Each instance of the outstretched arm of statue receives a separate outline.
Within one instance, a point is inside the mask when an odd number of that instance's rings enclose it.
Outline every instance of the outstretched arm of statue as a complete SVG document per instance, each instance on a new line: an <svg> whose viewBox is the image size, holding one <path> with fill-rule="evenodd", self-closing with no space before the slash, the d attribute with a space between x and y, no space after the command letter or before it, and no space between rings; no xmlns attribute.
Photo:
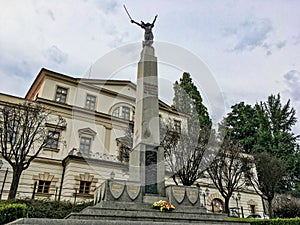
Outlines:
<svg viewBox="0 0 300 225"><path fill-rule="evenodd" d="M137 25L142 27L142 25L135 21L131 19L131 23L133 23L137 24Z"/></svg>
<svg viewBox="0 0 300 225"><path fill-rule="evenodd" d="M153 26L158 16L158 14L157 14L154 19L152 23Z"/></svg>

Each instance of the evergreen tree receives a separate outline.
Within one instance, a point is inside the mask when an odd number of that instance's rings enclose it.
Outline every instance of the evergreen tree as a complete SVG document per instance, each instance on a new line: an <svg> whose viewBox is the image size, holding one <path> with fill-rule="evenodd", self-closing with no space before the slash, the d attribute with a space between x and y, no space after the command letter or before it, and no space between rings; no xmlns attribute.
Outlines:
<svg viewBox="0 0 300 225"><path fill-rule="evenodd" d="M163 137L161 137L161 144L165 150L165 157L169 167L173 174L173 181L177 184L176 178L179 178L182 184L190 186L198 179L202 176L207 161L205 153L207 149L207 145L209 140L213 134L211 130L212 123L206 107L202 104L202 98L196 86L195 86L189 73L183 73L183 75L179 82L177 80L174 85L174 95L172 107L179 112L187 115L187 126L182 129L179 133L175 131L171 124L166 123L161 124L161 128L164 127Z"/></svg>
<svg viewBox="0 0 300 225"><path fill-rule="evenodd" d="M226 138L230 138L233 141L239 142L242 147L242 151L246 153L253 153L253 147L256 143L257 135L258 123L255 108L250 105L243 103L245 102L241 102L236 104L231 107L232 111L228 113L225 119L225 124L224 124L226 132Z"/></svg>
<svg viewBox="0 0 300 225"><path fill-rule="evenodd" d="M300 156L297 150L297 136L293 133L292 128L297 121L295 116L296 112L295 109L290 106L290 100L288 100L286 104L282 105L281 101L279 93L277 96L273 95L269 95L267 102L261 102L255 106L259 125L257 132L257 140L253 150L258 153L263 152L267 152L276 157L284 161L287 169L287 173L281 183L280 192L285 192L294 189L299 181L299 173L300 167L299 160Z"/></svg>
<svg viewBox="0 0 300 225"><path fill-rule="evenodd" d="M299 182L300 162L300 155L298 150L297 152L297 136L293 133L292 129L296 122L295 109L290 105L290 101L287 101L285 105L281 103L281 99L279 94L275 95L270 95L266 102L262 102L258 103L254 106L246 105L242 102L233 106L232 107L232 111L228 113L223 124L225 128L227 137L237 142L242 146L244 152L252 154L266 152L280 159L285 163L287 170L286 174L281 182L280 192L286 192L295 188L296 188Z"/></svg>
<svg viewBox="0 0 300 225"><path fill-rule="evenodd" d="M207 110L206 106L204 106L202 98L196 86L195 86L189 73L184 72L180 81L176 81L173 87L174 89L174 94L173 103L172 107L178 111L189 115L190 117L189 123L194 123L195 121L199 122L201 128L206 127L211 128L212 123Z"/></svg>

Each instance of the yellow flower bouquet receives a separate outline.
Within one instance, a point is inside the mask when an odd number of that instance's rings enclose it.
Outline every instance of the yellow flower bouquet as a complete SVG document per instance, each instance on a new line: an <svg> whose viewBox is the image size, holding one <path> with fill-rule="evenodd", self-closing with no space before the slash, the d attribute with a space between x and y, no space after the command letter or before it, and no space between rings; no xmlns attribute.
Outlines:
<svg viewBox="0 0 300 225"><path fill-rule="evenodd" d="M175 207L170 203L166 201L161 200L157 202L154 202L152 206L154 208L160 209L160 211L170 211L175 209Z"/></svg>

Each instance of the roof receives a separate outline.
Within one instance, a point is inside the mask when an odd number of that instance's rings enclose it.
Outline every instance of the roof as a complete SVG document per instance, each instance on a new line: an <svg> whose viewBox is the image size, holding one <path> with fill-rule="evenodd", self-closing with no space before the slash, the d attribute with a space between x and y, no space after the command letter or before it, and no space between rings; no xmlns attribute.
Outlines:
<svg viewBox="0 0 300 225"><path fill-rule="evenodd" d="M81 78L77 78L57 72L44 68L42 68L39 72L37 76L25 96L25 99L31 99L35 96L38 89L43 82L46 76L56 78L63 81L70 83L72 83L75 85L82 84L95 86L96 85L112 85L129 86L136 90L136 84L128 80L115 80L99 79ZM159 101L159 105L160 109L167 111L172 113L181 114L175 110L170 106L164 102L160 100Z"/></svg>

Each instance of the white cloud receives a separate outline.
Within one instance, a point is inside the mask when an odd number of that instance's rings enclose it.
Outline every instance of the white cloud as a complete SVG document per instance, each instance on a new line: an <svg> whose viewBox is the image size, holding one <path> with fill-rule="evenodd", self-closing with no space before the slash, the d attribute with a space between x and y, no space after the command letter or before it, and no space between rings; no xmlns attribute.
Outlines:
<svg viewBox="0 0 300 225"><path fill-rule="evenodd" d="M55 63L59 64L63 64L67 61L68 55L58 48L56 45L53 45L47 49L45 53L46 58L54 62Z"/></svg>
<svg viewBox="0 0 300 225"><path fill-rule="evenodd" d="M72 76L79 77L85 75L91 65L114 49L128 44L142 41L144 31L130 23L129 19L123 8L124 2L134 20L152 21L156 13L160 14L153 30L155 41L172 43L188 50L199 56L211 70L219 84L221 90L225 93L228 106L243 101L250 103L257 101L265 100L268 94L282 92L288 86L289 90L287 98L296 97L297 91L294 84L281 75L292 68L296 71L300 71L300 51L299 14L300 2L279 0L270 2L257 0L250 1L230 0L222 2L216 0L206 1L182 0L166 1L155 0L151 1L127 0L125 2L114 0L66 0L62 1L56 0L25 0L0 1L0 78L6 82L0 82L0 91L14 95L24 96L39 70L43 67ZM181 75L181 71L165 72L160 64L161 78L168 77L168 83L174 82ZM124 71L123 76L125 80L136 76L136 67L131 64L130 72ZM163 95L167 100L173 97L165 94L166 82L161 81ZM98 74L98 78L105 78L108 74ZM161 59L157 48L158 61ZM204 83L199 79L200 86Z"/></svg>
<svg viewBox="0 0 300 225"><path fill-rule="evenodd" d="M232 48L233 51L246 51L244 50L250 51L258 47L262 47L264 48L269 45L267 42L268 35L272 32L273 28L272 24L270 20L265 18L263 19L258 19L250 18L245 21L241 23L236 27L226 29L226 31L227 35L231 36L231 35L235 36L236 40L236 44Z"/></svg>
<svg viewBox="0 0 300 225"><path fill-rule="evenodd" d="M295 101L300 101L300 72L296 70L290 70L290 71L285 74L284 73L284 78L288 88L288 90L290 93L292 97Z"/></svg>
<svg viewBox="0 0 300 225"><path fill-rule="evenodd" d="M279 50L280 49L286 46L287 42L286 44L286 41L281 41L277 43L276 46Z"/></svg>

